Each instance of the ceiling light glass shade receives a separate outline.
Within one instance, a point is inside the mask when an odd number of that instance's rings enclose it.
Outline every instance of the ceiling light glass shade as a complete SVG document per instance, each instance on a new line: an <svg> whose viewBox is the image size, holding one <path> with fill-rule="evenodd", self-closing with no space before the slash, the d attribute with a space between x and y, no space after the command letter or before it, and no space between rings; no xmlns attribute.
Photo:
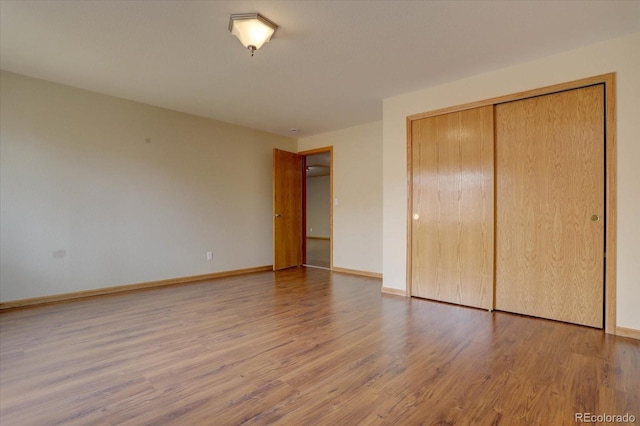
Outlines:
<svg viewBox="0 0 640 426"><path fill-rule="evenodd" d="M270 40L278 27L276 24L261 15L256 13L250 14L232 14L229 23L229 31L239 39L241 43L251 51L252 57L255 50L259 49L262 45Z"/></svg>

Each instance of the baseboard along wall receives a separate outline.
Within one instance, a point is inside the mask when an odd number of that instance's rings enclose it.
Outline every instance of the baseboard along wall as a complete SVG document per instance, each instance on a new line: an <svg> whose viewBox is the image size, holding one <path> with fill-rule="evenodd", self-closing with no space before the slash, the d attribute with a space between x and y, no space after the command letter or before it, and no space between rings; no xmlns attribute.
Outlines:
<svg viewBox="0 0 640 426"><path fill-rule="evenodd" d="M640 330L622 327L617 326L615 331L615 335L623 337L627 337L640 340Z"/></svg>
<svg viewBox="0 0 640 426"><path fill-rule="evenodd" d="M406 291L402 289L398 289L386 287L382 287L381 292L385 294L395 295L399 296L406 297L407 295Z"/></svg>
<svg viewBox="0 0 640 426"><path fill-rule="evenodd" d="M337 267L332 267L330 271L348 274L381 279L383 274L379 273L371 272L345 268Z"/></svg>
<svg viewBox="0 0 640 426"><path fill-rule="evenodd" d="M248 274L258 272L272 271L272 264L263 266L211 273L184 277L138 283L74 292L32 298L0 302L0 310L34 306L77 299L111 294L125 292L132 292L147 289L173 285L183 284L237 275Z"/></svg>

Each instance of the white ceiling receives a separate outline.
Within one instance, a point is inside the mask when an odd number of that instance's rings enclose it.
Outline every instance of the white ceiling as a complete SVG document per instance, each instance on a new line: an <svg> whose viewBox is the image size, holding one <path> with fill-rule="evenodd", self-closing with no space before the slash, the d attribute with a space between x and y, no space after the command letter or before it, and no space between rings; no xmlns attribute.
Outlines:
<svg viewBox="0 0 640 426"><path fill-rule="evenodd" d="M640 1L220 1L26 1L0 0L0 68L9 71L289 136L289 128L299 128L298 138L382 119L382 99L616 37L640 30ZM281 26L277 33L253 58L227 30L230 13L259 12Z"/></svg>

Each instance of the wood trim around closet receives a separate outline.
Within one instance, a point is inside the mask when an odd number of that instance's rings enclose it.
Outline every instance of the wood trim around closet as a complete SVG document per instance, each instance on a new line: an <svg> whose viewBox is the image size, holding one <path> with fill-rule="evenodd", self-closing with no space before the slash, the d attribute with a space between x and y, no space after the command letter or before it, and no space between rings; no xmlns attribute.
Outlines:
<svg viewBox="0 0 640 426"><path fill-rule="evenodd" d="M605 166L606 180L605 193L606 215L605 264L604 282L605 288L605 299L604 306L605 310L604 327L605 332L609 334L616 334L616 246L617 239L616 206L617 199L616 195L617 187L616 174L617 170L616 147L616 73L610 73L530 90L431 111L408 116L406 120L407 144L407 226L406 293L407 297L411 297L412 228L413 183L412 156L412 142L411 125L414 120L490 105L519 100L603 83L605 87L605 138L606 142L605 153Z"/></svg>

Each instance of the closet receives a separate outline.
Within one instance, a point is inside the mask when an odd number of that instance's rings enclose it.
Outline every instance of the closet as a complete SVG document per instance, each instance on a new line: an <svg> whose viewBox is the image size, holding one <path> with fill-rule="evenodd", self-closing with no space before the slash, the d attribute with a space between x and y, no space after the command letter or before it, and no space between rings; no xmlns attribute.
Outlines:
<svg viewBox="0 0 640 426"><path fill-rule="evenodd" d="M607 224L606 181L606 86L600 83L527 96L498 99L486 105L425 114L408 118L408 141L409 163L408 287L411 296L486 309L494 309L600 328L604 328L606 267L605 254Z"/></svg>
<svg viewBox="0 0 640 426"><path fill-rule="evenodd" d="M493 110L492 106L477 108L436 116L413 121L411 131L414 142L412 161L414 194L412 198L413 202L412 252L414 256L411 274L414 280L412 296L488 309L493 305L493 257L494 235Z"/></svg>
<svg viewBox="0 0 640 426"><path fill-rule="evenodd" d="M604 101L603 84L497 105L495 109L496 119L496 270L495 309L597 327L603 327L604 267Z"/></svg>

